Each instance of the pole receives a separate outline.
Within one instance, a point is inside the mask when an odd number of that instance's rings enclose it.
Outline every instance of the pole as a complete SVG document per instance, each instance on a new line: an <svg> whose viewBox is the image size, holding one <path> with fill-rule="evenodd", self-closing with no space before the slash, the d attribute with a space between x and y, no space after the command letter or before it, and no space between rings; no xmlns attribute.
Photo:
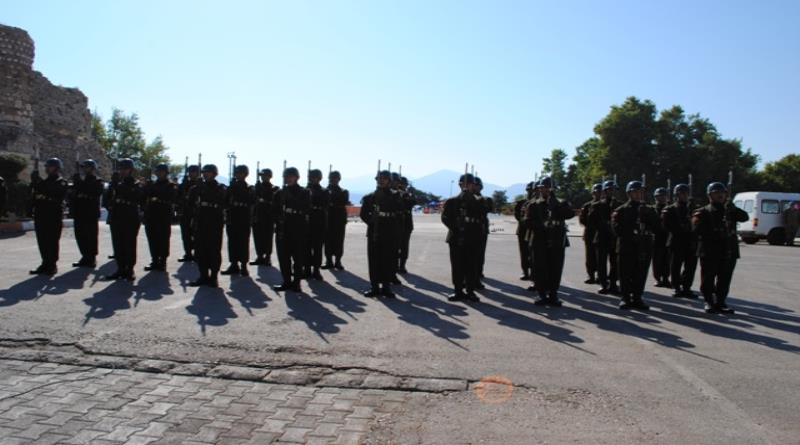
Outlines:
<svg viewBox="0 0 800 445"><path fill-rule="evenodd" d="M668 178L667 181L667 191L668 201L670 201L671 203L672 197L672 190L671 179Z"/></svg>
<svg viewBox="0 0 800 445"><path fill-rule="evenodd" d="M688 179L689 193L690 199L693 198L693 176L690 172L688 175Z"/></svg>
<svg viewBox="0 0 800 445"><path fill-rule="evenodd" d="M401 177L402 175L402 165L399 165L398 173Z"/></svg>

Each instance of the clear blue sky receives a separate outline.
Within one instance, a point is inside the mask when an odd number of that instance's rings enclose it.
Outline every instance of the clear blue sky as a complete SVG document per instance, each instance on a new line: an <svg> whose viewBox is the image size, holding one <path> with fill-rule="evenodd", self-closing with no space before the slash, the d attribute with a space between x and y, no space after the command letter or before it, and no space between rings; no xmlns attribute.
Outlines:
<svg viewBox="0 0 800 445"><path fill-rule="evenodd" d="M660 109L677 103L712 120L725 137L740 138L767 162L800 150L797 134L800 118L800 1L520 1L216 1L0 1L0 22L27 29L37 43L36 67L57 84L80 87L90 98L90 107L108 116L112 107L138 113L149 138L162 134L176 163L201 151L205 159L227 167L226 152L235 150L242 162L278 167L284 158L302 168L309 159L326 170L330 162L347 177L373 173L377 158L403 165L405 175L414 178L442 168L460 169L466 161L475 164L485 181L504 185L528 180L551 148L562 147L572 155L574 147L592 135L593 126L614 105L633 95L653 100Z"/></svg>

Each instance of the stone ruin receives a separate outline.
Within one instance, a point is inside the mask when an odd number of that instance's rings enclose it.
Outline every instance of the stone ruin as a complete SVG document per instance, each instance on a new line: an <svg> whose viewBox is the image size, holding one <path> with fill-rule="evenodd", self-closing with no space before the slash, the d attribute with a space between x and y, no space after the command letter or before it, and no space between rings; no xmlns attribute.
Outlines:
<svg viewBox="0 0 800 445"><path fill-rule="evenodd" d="M108 176L111 170L111 162L92 135L91 120L87 97L77 88L67 88L54 85L41 73L33 70L34 52L34 42L25 30L0 24L0 153L9 152L21 154L30 160L28 169L19 175L24 181L34 165L34 159L38 153L41 173L44 161L52 157L59 157L64 163L64 176L75 174L76 156L82 159L91 158L98 162L100 175Z"/></svg>

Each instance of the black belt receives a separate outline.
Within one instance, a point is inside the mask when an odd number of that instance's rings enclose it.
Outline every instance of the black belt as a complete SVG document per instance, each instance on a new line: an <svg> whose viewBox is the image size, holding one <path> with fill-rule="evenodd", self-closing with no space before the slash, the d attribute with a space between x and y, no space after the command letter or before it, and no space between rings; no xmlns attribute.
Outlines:
<svg viewBox="0 0 800 445"><path fill-rule="evenodd" d="M208 202L201 201L199 204L200 207L219 208L220 206L219 204Z"/></svg>

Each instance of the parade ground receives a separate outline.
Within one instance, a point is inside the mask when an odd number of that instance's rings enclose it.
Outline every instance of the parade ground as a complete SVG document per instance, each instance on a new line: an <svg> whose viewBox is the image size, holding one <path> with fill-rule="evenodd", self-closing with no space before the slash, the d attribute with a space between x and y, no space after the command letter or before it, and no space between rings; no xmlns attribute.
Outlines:
<svg viewBox="0 0 800 445"><path fill-rule="evenodd" d="M648 286L645 298L652 308L649 312L620 312L617 297L596 294L597 286L584 284L584 251L577 227L572 224L561 295L563 308L538 308L520 275L514 219L495 217L488 245L485 285L478 303L450 303L450 268L444 228L436 215L416 215L407 275L402 276L396 299L368 299L360 293L368 288L365 225L356 221L348 225L343 271L323 271L324 281L303 282L303 293L275 293L270 287L281 282L277 268L251 266L249 277L221 277L219 289L186 287L197 276L194 264L175 261L182 255L179 228L174 226L168 272L143 272L150 259L143 229L140 233L136 282L101 282L100 276L114 271L108 227L102 224L99 269L70 268L79 258L71 229L64 229L58 275L51 277L27 275L40 262L33 231L2 237L0 246L0 444L44 443L261 444L271 443L484 444L590 443L599 444L800 444L800 289L798 248L742 244L729 302L738 312L731 316L704 314L701 300L673 299L670 290Z"/></svg>

